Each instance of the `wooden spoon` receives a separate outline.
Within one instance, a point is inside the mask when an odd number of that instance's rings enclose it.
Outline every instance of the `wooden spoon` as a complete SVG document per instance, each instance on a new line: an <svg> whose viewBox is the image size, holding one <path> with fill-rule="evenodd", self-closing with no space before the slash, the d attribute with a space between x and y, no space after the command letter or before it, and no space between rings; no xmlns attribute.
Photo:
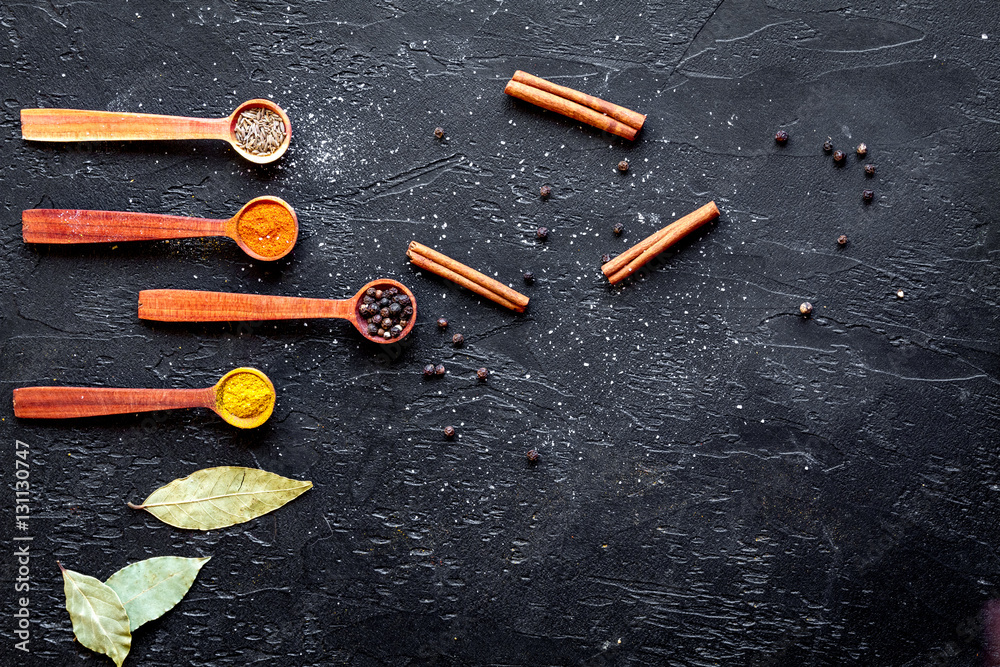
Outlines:
<svg viewBox="0 0 1000 667"><path fill-rule="evenodd" d="M22 212L22 234L24 242L63 244L156 240L210 236L224 236L234 239L242 250L254 259L269 261L280 259L290 252L297 238L298 229L297 216L289 204L278 197L264 196L253 199L246 204L231 219L210 219L146 213L55 209L30 209ZM239 223L244 213L263 202L281 205L291 215L295 229L288 243L278 255L264 256L253 250L242 235Z"/></svg>
<svg viewBox="0 0 1000 667"><path fill-rule="evenodd" d="M14 416L25 418L71 418L144 412L169 409L203 407L211 409L229 423L240 428L252 428L263 424L273 412L275 400L274 384L260 371L252 368L242 367L228 372L215 386L199 389L150 389L71 387L26 387L13 390ZM226 385L230 380L241 374L250 374L262 380L269 390L269 400L267 406L248 417L241 417L227 410L224 406L223 398Z"/></svg>
<svg viewBox="0 0 1000 667"><path fill-rule="evenodd" d="M254 99L243 103L227 118L208 118L184 117L150 114L64 109L21 109L22 138L26 140L54 142L85 141L165 140L209 139L228 141L238 154L256 164L270 163L281 157L288 148L291 135L290 121L286 113L276 104L266 99ZM242 112L259 107L264 108L279 115L285 127L284 139L275 151L264 155L254 155L238 144L235 132L238 119Z"/></svg>
<svg viewBox="0 0 1000 667"><path fill-rule="evenodd" d="M143 290L139 294L138 315L140 319L171 322L249 321L318 318L335 318L348 320L368 340L382 344L398 342L410 333L416 320L416 301L410 290L395 280L379 279L364 285L353 298L342 300L168 289ZM409 298L414 312L398 337L387 339L368 333L368 324L359 312L360 302L369 288L384 289L395 287Z"/></svg>

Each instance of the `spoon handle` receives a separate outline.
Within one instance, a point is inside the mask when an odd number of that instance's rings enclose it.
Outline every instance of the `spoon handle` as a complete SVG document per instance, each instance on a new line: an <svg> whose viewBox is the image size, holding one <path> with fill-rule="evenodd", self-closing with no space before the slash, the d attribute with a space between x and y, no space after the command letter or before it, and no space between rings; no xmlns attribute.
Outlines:
<svg viewBox="0 0 1000 667"><path fill-rule="evenodd" d="M149 114L47 108L45 109L21 109L22 139L37 141L120 141L125 140L230 139L229 119L196 118Z"/></svg>
<svg viewBox="0 0 1000 667"><path fill-rule="evenodd" d="M22 239L28 243L57 243L61 244L170 239L206 236L225 236L227 220L219 220L156 214L86 210L30 209L22 212Z"/></svg>
<svg viewBox="0 0 1000 667"><path fill-rule="evenodd" d="M26 387L13 390L14 416L28 418L68 418L133 413L176 408L215 407L215 392L213 387L202 389L149 389L70 387Z"/></svg>
<svg viewBox="0 0 1000 667"><path fill-rule="evenodd" d="M140 291L138 313L140 319L175 322L246 321L323 318L351 319L354 311L353 300L335 300L188 290L157 289Z"/></svg>

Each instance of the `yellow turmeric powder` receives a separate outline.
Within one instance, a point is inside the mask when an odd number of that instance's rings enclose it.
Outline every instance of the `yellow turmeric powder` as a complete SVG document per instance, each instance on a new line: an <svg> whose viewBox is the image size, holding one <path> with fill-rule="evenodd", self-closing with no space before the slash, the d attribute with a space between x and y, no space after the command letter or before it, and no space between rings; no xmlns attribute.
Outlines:
<svg viewBox="0 0 1000 667"><path fill-rule="evenodd" d="M263 257L275 257L283 254L294 241L296 234L296 225L291 213L282 205L268 201L261 201L244 210L238 221L238 234L250 249Z"/></svg>
<svg viewBox="0 0 1000 667"><path fill-rule="evenodd" d="M266 382L254 374L246 372L242 372L232 376L224 384L217 400L219 408L223 411L240 418L248 419L258 416L269 409L274 399L271 389Z"/></svg>

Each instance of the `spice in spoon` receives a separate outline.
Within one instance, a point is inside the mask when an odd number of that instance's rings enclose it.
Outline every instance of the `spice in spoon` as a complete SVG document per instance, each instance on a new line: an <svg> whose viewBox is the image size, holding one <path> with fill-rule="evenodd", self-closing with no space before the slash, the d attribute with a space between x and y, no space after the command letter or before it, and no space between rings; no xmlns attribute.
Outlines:
<svg viewBox="0 0 1000 667"><path fill-rule="evenodd" d="M266 156L276 152L283 143L286 136L286 129L282 118L275 112L264 107L256 107L245 110L238 116L234 132L234 138L237 145L244 150L253 155L260 156Z"/></svg>
<svg viewBox="0 0 1000 667"><path fill-rule="evenodd" d="M367 323L369 334L388 340L399 337L407 326L413 314L413 308L410 298L395 287L389 287L383 290L375 287L371 287L366 290L359 306L359 313Z"/></svg>
<svg viewBox="0 0 1000 667"><path fill-rule="evenodd" d="M268 409L271 404L273 397L271 389L265 381L253 373L245 372L233 375L226 381L218 395L218 407L223 411L242 419L251 419L258 416Z"/></svg>
<svg viewBox="0 0 1000 667"><path fill-rule="evenodd" d="M264 257L274 257L281 256L295 240L296 232L296 223L292 215L284 206L270 201L261 201L252 205L242 212L237 223L239 236L253 252Z"/></svg>

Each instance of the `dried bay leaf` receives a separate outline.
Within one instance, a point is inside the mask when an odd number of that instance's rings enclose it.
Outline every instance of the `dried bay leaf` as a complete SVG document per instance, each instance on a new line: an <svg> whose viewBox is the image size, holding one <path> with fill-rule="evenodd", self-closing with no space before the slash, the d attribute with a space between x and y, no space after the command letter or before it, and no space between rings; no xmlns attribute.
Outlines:
<svg viewBox="0 0 1000 667"><path fill-rule="evenodd" d="M131 634L129 617L118 596L112 588L92 577L66 569L59 563L63 575L66 604L77 640L85 647L108 656L120 667L128 654L131 646Z"/></svg>
<svg viewBox="0 0 1000 667"><path fill-rule="evenodd" d="M128 565L111 576L106 583L118 596L128 615L130 631L134 632L138 627L161 616L175 606L187 593L201 568L211 557L190 558L166 556L151 558Z"/></svg>
<svg viewBox="0 0 1000 667"><path fill-rule="evenodd" d="M243 467L224 466L199 470L186 477L175 480L155 491L140 505L127 504L134 509L145 509L165 523L180 528L200 530L209 530L226 527L248 521L280 507L312 487L312 482L295 480L261 470Z"/></svg>

